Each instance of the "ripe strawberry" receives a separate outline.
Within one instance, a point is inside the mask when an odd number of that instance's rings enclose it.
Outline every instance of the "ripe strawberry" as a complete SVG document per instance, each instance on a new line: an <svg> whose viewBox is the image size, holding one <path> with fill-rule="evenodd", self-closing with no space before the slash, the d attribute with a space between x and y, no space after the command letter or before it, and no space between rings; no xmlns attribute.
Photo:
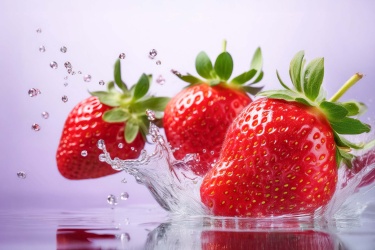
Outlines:
<svg viewBox="0 0 375 250"><path fill-rule="evenodd" d="M205 52L200 52L197 57L195 63L198 74L206 80L202 80L189 74L183 76L175 71L174 72L179 78L191 84L170 100L166 107L164 117L164 125L166 136L172 147L177 149L173 155L178 159L182 159L185 155L194 153L199 155L200 161L191 168L197 174L202 176L211 168L211 164L218 158L222 143L227 129L239 112L252 101L246 92L254 94L261 89L250 86L245 86L245 82L255 79L251 84L259 82L263 76L261 69L262 65L262 59L261 50L258 48L255 53L249 70L229 81L233 68L233 61L231 55L225 51L225 42L224 45L224 51L217 58L213 67L209 58Z"/></svg>
<svg viewBox="0 0 375 250"><path fill-rule="evenodd" d="M337 168L343 160L349 166L354 155L348 152L353 148L357 149L363 146L352 143L345 139L341 134L358 134L370 131L370 127L356 119L349 117L358 115L363 105L357 102L349 102L339 103L335 100L351 85L360 79L362 75L356 74L330 102L325 99L321 86L323 80L324 68L323 58L315 59L304 68L304 52L299 52L291 62L290 73L294 89L289 88L280 80L286 90L274 91L268 91L261 93L266 98L260 98L253 102L240 113L229 128L225 138L219 160L211 171L205 176L201 186L201 200L213 214L227 216L268 216L290 214L311 214L319 208L327 204L335 192L337 179Z"/></svg>
<svg viewBox="0 0 375 250"><path fill-rule="evenodd" d="M104 249L99 245L106 245L108 248L108 242L114 242L116 239L116 235L112 234L99 234L91 231L95 230L76 228L59 228L56 233L56 249L58 250L75 249L79 249L83 250L88 249L93 250L98 249ZM102 229L98 229L94 231L98 231Z"/></svg>
<svg viewBox="0 0 375 250"><path fill-rule="evenodd" d="M56 155L58 169L63 176L69 179L81 179L96 178L119 172L111 168L107 163L99 161L99 154L102 152L97 147L97 143L99 139L104 140L107 148L111 153L113 157L118 157L124 159L133 159L138 157L145 144L145 136L148 132L148 122L145 110L150 109L157 111L163 111L170 98L160 97L155 97L146 95L149 89L150 83L150 76L143 74L135 85L129 91L125 84L121 79L120 66L120 62L118 59L115 65L115 82L108 82L108 91L101 91L90 93L93 95L77 104L70 113L67 118L63 129ZM122 91L115 90L115 83Z"/></svg>

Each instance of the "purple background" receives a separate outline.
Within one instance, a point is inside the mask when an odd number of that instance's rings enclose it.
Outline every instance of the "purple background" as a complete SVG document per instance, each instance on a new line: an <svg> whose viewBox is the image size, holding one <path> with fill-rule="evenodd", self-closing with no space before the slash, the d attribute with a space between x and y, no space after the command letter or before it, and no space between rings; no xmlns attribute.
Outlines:
<svg viewBox="0 0 375 250"><path fill-rule="evenodd" d="M108 194L118 195L125 190L130 194L129 200L118 205L123 206L136 203L156 203L144 186L136 184L132 176L127 176L128 184L121 183L124 173L93 180L73 181L65 179L58 173L55 161L55 153L64 121L70 110L91 91L104 89L98 82L112 80L113 64L120 53L125 52L126 58L123 62L123 78L128 83L134 83L143 72L153 74L155 79L161 74L166 80L164 85L153 84L154 94L171 96L186 85L170 73L171 68L195 74L194 62L196 54L203 49L214 59L221 50L222 39L228 39L227 49L235 60L234 74L247 70L252 54L259 45L263 50L265 78L261 83L267 85L266 89L279 87L275 72L277 68L285 82L289 82L288 73L289 62L296 52L304 49L308 60L321 56L325 56L325 85L329 97L353 74L361 71L366 77L341 100L360 98L370 106L368 113L363 117L364 121L374 123L374 111L373 102L375 75L374 1L305 1L183 1L87 1L23 1L1 0L0 5L0 51L1 101L0 160L1 164L0 183L0 208L39 207L57 207L106 206L106 198ZM71 61L74 70L83 72L64 80L67 74L63 65L64 61ZM147 57L149 49L156 49L162 64L158 65ZM42 95L32 98L27 95L27 90L34 87L41 89ZM38 133L31 130L32 123L40 123L41 129ZM56 71L49 67L50 60L58 62L59 67ZM26 171L27 179L20 179L15 175L19 171ZM88 83L83 81L83 74L91 74L92 80ZM40 116L43 111L49 112L50 116L46 121ZM66 104L61 101L61 95L67 95L69 100ZM38 47L44 45L47 51L40 54ZM68 51L64 54L59 51L61 46L66 46ZM36 28L41 28L43 33L37 34ZM65 88L63 82L69 82Z"/></svg>

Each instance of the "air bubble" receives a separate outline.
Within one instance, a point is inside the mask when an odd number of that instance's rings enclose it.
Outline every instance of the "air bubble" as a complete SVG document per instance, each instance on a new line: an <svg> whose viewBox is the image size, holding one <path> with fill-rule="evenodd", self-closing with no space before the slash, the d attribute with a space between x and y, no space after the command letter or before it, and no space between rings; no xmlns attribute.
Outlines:
<svg viewBox="0 0 375 250"><path fill-rule="evenodd" d="M121 241L129 242L130 240L130 235L127 233L122 233L120 237Z"/></svg>
<svg viewBox="0 0 375 250"><path fill-rule="evenodd" d="M61 98L64 103L66 103L68 101L68 97L65 95L63 96L61 97L63 98Z"/></svg>
<svg viewBox="0 0 375 250"><path fill-rule="evenodd" d="M36 31L37 33L41 33L42 31L41 27L40 29L39 27Z"/></svg>
<svg viewBox="0 0 375 250"><path fill-rule="evenodd" d="M64 85L65 87L68 86L68 82L64 82Z"/></svg>
<svg viewBox="0 0 375 250"><path fill-rule="evenodd" d="M51 62L50 63L50 67L53 69L57 69L58 67L58 66L57 62L53 61Z"/></svg>
<svg viewBox="0 0 375 250"><path fill-rule="evenodd" d="M21 179L25 179L26 177L26 173L24 171L21 171L17 172L17 177Z"/></svg>
<svg viewBox="0 0 375 250"><path fill-rule="evenodd" d="M126 56L125 53L121 53L119 56L120 59L125 59Z"/></svg>
<svg viewBox="0 0 375 250"><path fill-rule="evenodd" d="M100 80L99 83L99 85L105 85L105 82L102 80Z"/></svg>
<svg viewBox="0 0 375 250"><path fill-rule="evenodd" d="M162 75L159 75L157 79L156 80L157 83L161 85L163 85L165 82L165 80Z"/></svg>
<svg viewBox="0 0 375 250"><path fill-rule="evenodd" d="M156 119L154 111L148 109L146 110L146 114L147 116L149 121L154 121Z"/></svg>
<svg viewBox="0 0 375 250"><path fill-rule="evenodd" d="M123 183L127 183L127 179L125 178L123 178L121 182Z"/></svg>
<svg viewBox="0 0 375 250"><path fill-rule="evenodd" d="M46 51L45 46L40 46L39 48L39 52L45 52Z"/></svg>
<svg viewBox="0 0 375 250"><path fill-rule="evenodd" d="M102 150L104 149L105 143L104 145L104 140L100 139L99 141L98 139L97 146L98 148Z"/></svg>
<svg viewBox="0 0 375 250"><path fill-rule="evenodd" d="M123 200L127 200L129 198L129 194L126 192L122 192L120 196L120 199Z"/></svg>
<svg viewBox="0 0 375 250"><path fill-rule="evenodd" d="M88 153L86 150L82 150L81 152L81 156L85 157L89 154Z"/></svg>
<svg viewBox="0 0 375 250"><path fill-rule="evenodd" d="M149 58L152 59L154 59L157 55L157 51L155 49L151 49L153 50L150 50L149 54Z"/></svg>
<svg viewBox="0 0 375 250"><path fill-rule="evenodd" d="M80 71L76 72L79 74L82 74L82 72Z"/></svg>
<svg viewBox="0 0 375 250"><path fill-rule="evenodd" d="M41 114L44 119L48 119L49 117L49 113L45 111L41 113Z"/></svg>
<svg viewBox="0 0 375 250"><path fill-rule="evenodd" d="M181 76L181 73L179 71L172 69L171 70L171 71L174 75L179 76Z"/></svg>
<svg viewBox="0 0 375 250"><path fill-rule="evenodd" d="M156 65L161 65L161 61L159 60L157 60L156 63Z"/></svg>
<svg viewBox="0 0 375 250"><path fill-rule="evenodd" d="M114 195L110 194L109 196L108 194L107 200L108 204L112 205L116 205L118 204L117 199L118 198Z"/></svg>
<svg viewBox="0 0 375 250"><path fill-rule="evenodd" d="M91 80L91 75L85 75L83 78L85 82L90 82Z"/></svg>
<svg viewBox="0 0 375 250"><path fill-rule="evenodd" d="M123 143L120 143L118 144L118 148L121 148L119 149L123 148L124 144L123 146Z"/></svg>
<svg viewBox="0 0 375 250"><path fill-rule="evenodd" d="M32 129L32 130L36 131L40 131L41 127L39 124L34 123L34 125L33 123L31 127Z"/></svg>
<svg viewBox="0 0 375 250"><path fill-rule="evenodd" d="M41 91L39 89L35 88L32 88L28 90L28 95L31 97L38 96L36 95L41 94Z"/></svg>
<svg viewBox="0 0 375 250"><path fill-rule="evenodd" d="M64 63L65 68L70 69L72 68L72 66L70 62L68 61Z"/></svg>
<svg viewBox="0 0 375 250"><path fill-rule="evenodd" d="M66 76L65 75L64 80L67 80L68 78L68 76Z"/></svg>
<svg viewBox="0 0 375 250"><path fill-rule="evenodd" d="M64 46L63 45L60 49L60 50L62 53L66 53L67 52L67 48Z"/></svg>

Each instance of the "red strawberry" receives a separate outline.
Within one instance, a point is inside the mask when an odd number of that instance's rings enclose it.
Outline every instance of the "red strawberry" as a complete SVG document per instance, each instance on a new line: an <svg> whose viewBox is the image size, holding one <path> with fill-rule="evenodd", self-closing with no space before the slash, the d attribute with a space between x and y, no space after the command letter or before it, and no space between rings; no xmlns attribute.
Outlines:
<svg viewBox="0 0 375 250"><path fill-rule="evenodd" d="M327 204L335 191L337 179L337 167L341 165L342 161L350 165L353 155L349 153L351 148L360 148L364 145L357 145L346 140L341 134L358 134L370 131L370 127L351 117L358 114L362 105L356 102L337 103L335 99L328 102L324 96L321 87L324 71L323 59L319 58L314 60L304 68L304 52L299 52L292 61L290 69L291 78L295 89L291 89L281 82L283 86L288 89L281 91L268 91L261 94L269 97L259 99L253 102L241 112L228 129L219 159L212 170L205 175L201 188L201 200L213 214L227 216L265 216L291 214L311 214L317 209ZM338 98L347 87L360 79L358 74L350 80L335 98Z"/></svg>
<svg viewBox="0 0 375 250"><path fill-rule="evenodd" d="M251 65L250 70L228 81L232 73L233 67L233 61L231 55L225 51L218 56L213 67L209 58L205 52L199 53L196 59L196 69L199 75L207 80L199 79L189 74L185 75L173 72L181 79L191 84L171 99L166 108L164 116L164 127L167 138L173 148L178 148L174 155L177 159L181 159L187 154L199 154L200 162L194 165L192 170L197 174L202 176L211 168L211 164L218 158L222 143L227 129L239 112L252 101L246 92L255 93L261 89L250 86L245 86L244 84L254 78L255 79L251 84L258 82L262 79L263 73L261 70L262 64L262 56L259 48L255 53Z"/></svg>
<svg viewBox="0 0 375 250"><path fill-rule="evenodd" d="M112 157L118 157L122 159L133 159L138 157L145 144L145 136L148 132L148 122L145 110L150 109L157 111L163 111L169 99L164 97L154 97L146 95L148 91L150 83L149 76L143 74L135 85L129 91L121 79L120 66L120 61L118 60L115 65L115 80L117 85L122 91L115 90L115 82L108 83L108 92L100 91L91 93L93 96L82 101L74 107L68 116L63 129L56 155L58 169L63 176L69 179L81 179L96 178L112 174L118 172L113 169L107 163L99 161L99 156L101 152L97 147L98 140L101 139L105 141L107 149L111 152Z"/></svg>

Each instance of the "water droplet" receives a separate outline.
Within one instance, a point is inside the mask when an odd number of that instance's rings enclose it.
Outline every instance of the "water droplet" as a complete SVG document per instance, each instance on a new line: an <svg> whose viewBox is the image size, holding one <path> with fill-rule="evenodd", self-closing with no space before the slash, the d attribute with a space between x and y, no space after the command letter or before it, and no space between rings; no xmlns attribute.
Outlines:
<svg viewBox="0 0 375 250"><path fill-rule="evenodd" d="M91 80L91 75L85 75L83 78L85 82L90 82Z"/></svg>
<svg viewBox="0 0 375 250"><path fill-rule="evenodd" d="M45 111L43 112L41 113L43 114L41 114L44 119L48 119L49 117L49 113Z"/></svg>
<svg viewBox="0 0 375 250"><path fill-rule="evenodd" d="M122 233L120 237L121 241L129 242L130 240L130 235L127 233Z"/></svg>
<svg viewBox="0 0 375 250"><path fill-rule="evenodd" d="M108 204L112 205L116 205L118 204L117 199L118 198L114 195L110 194L109 196L108 194L107 200Z"/></svg>
<svg viewBox="0 0 375 250"><path fill-rule="evenodd" d="M124 144L123 146L123 143L119 143L118 146L118 148L123 148Z"/></svg>
<svg viewBox="0 0 375 250"><path fill-rule="evenodd" d="M99 161L104 162L106 161L106 157L105 154L100 154L99 157Z"/></svg>
<svg viewBox="0 0 375 250"><path fill-rule="evenodd" d="M146 110L146 114L147 116L149 121L154 121L156 119L154 111L148 109Z"/></svg>
<svg viewBox="0 0 375 250"><path fill-rule="evenodd" d="M60 50L62 53L66 53L67 52L67 48L64 46L63 45L60 49Z"/></svg>
<svg viewBox="0 0 375 250"><path fill-rule="evenodd" d="M134 151L136 149L133 147L131 147L131 150Z"/></svg>
<svg viewBox="0 0 375 250"><path fill-rule="evenodd" d="M121 53L119 56L120 59L125 59L126 56L125 53Z"/></svg>
<svg viewBox="0 0 375 250"><path fill-rule="evenodd" d="M99 83L99 85L105 85L105 82L102 80L100 80Z"/></svg>
<svg viewBox="0 0 375 250"><path fill-rule="evenodd" d="M72 66L70 62L68 61L64 63L64 66L67 68L72 68Z"/></svg>
<svg viewBox="0 0 375 250"><path fill-rule="evenodd" d="M65 104L68 100L68 97L65 95L63 97L62 95L62 100Z"/></svg>
<svg viewBox="0 0 375 250"><path fill-rule="evenodd" d="M179 76L181 76L181 73L179 71L172 69L171 70L171 71L174 75Z"/></svg>
<svg viewBox="0 0 375 250"><path fill-rule="evenodd" d="M98 148L102 150L104 149L105 143L104 145L104 140L100 139L99 141L98 139L97 146Z"/></svg>
<svg viewBox="0 0 375 250"><path fill-rule="evenodd" d="M33 123L35 124L32 124L31 128L35 131L40 131L41 128L39 124Z"/></svg>
<svg viewBox="0 0 375 250"><path fill-rule="evenodd" d="M68 86L68 82L65 82L64 85L65 87Z"/></svg>
<svg viewBox="0 0 375 250"><path fill-rule="evenodd" d="M28 95L31 97L38 96L36 95L41 94L41 91L39 89L35 88L32 88L28 90Z"/></svg>
<svg viewBox="0 0 375 250"><path fill-rule="evenodd" d="M123 183L127 183L127 179L126 178L122 179L121 183L122 182Z"/></svg>
<svg viewBox="0 0 375 250"><path fill-rule="evenodd" d="M156 65L161 65L161 61L159 60L157 60L156 63Z"/></svg>
<svg viewBox="0 0 375 250"><path fill-rule="evenodd" d="M159 75L157 79L156 80L157 83L161 85L163 85L165 82L165 80L162 75Z"/></svg>
<svg viewBox="0 0 375 250"><path fill-rule="evenodd" d="M74 75L77 73L74 71L72 71L71 74Z"/></svg>
<svg viewBox="0 0 375 250"><path fill-rule="evenodd" d="M17 172L17 177L21 179L25 179L26 177L26 173L24 171L21 171Z"/></svg>
<svg viewBox="0 0 375 250"><path fill-rule="evenodd" d="M36 31L37 33L41 33L42 31L41 27L40 29L39 27Z"/></svg>
<svg viewBox="0 0 375 250"><path fill-rule="evenodd" d="M40 52L45 52L46 51L45 46L40 46L39 49Z"/></svg>
<svg viewBox="0 0 375 250"><path fill-rule="evenodd" d="M67 80L68 78L68 76L66 76L65 75L64 80Z"/></svg>
<svg viewBox="0 0 375 250"><path fill-rule="evenodd" d="M153 50L150 50L149 54L149 58L152 59L154 59L157 55L157 51L155 49L151 49Z"/></svg>
<svg viewBox="0 0 375 250"><path fill-rule="evenodd" d="M120 199L123 200L127 200L129 198L129 194L126 192L122 192L120 196Z"/></svg>
<svg viewBox="0 0 375 250"><path fill-rule="evenodd" d="M68 74L71 74L72 73L72 69L68 68L67 71Z"/></svg>
<svg viewBox="0 0 375 250"><path fill-rule="evenodd" d="M203 149L202 152L205 153L208 151L205 149Z"/></svg>
<svg viewBox="0 0 375 250"><path fill-rule="evenodd" d="M209 152L211 153L209 154L214 155L214 151L213 150Z"/></svg>
<svg viewBox="0 0 375 250"><path fill-rule="evenodd" d="M58 67L58 66L57 62L53 61L51 62L50 63L50 67L53 69L57 69Z"/></svg>
<svg viewBox="0 0 375 250"><path fill-rule="evenodd" d="M82 150L81 152L81 156L85 157L89 154L88 153L86 150Z"/></svg>
<svg viewBox="0 0 375 250"><path fill-rule="evenodd" d="M124 223L125 225L129 225L130 223L130 222L129 218L125 218Z"/></svg>
<svg viewBox="0 0 375 250"><path fill-rule="evenodd" d="M79 74L82 74L82 72L80 71L76 72Z"/></svg>

